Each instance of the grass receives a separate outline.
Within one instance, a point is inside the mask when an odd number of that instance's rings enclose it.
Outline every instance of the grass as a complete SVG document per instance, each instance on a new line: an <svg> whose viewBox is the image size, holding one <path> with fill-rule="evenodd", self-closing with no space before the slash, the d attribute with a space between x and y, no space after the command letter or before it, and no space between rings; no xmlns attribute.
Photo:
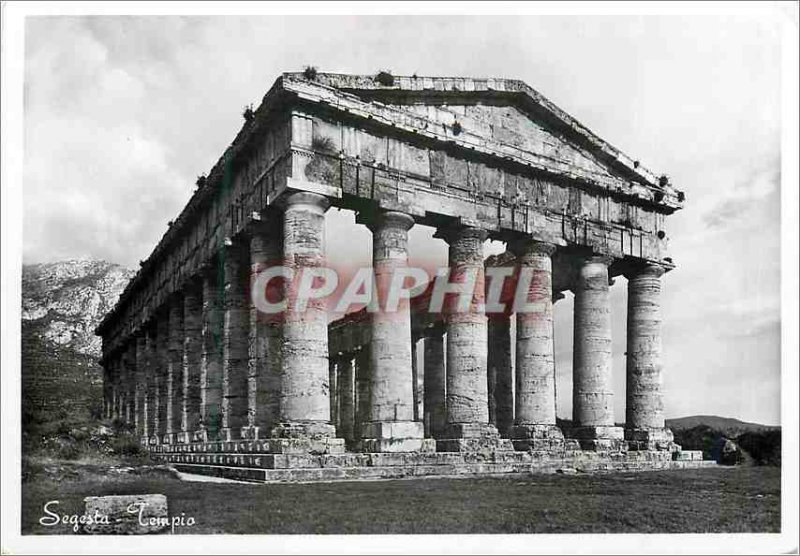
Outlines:
<svg viewBox="0 0 800 556"><path fill-rule="evenodd" d="M53 477L41 468L22 484L22 529L24 534L72 533L65 528L61 532L38 525L45 502L59 499L61 513L83 513L83 498L92 495L162 493L167 496L171 516L194 516L195 527L178 529L177 533L321 534L440 533L553 533L778 532L780 527L780 469L771 467L746 467L617 474L520 476L473 479L433 479L348 483L259 485L181 481L164 472L110 476L104 468L71 464L77 468L65 476Z"/></svg>

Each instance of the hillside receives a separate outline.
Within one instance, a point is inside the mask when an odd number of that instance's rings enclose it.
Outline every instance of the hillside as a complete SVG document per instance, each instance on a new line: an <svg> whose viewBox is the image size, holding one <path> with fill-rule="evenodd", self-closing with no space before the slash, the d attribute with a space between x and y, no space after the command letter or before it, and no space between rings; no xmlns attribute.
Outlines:
<svg viewBox="0 0 800 556"><path fill-rule="evenodd" d="M735 437L748 432L765 432L771 430L779 430L779 427L747 422L732 418L722 417L714 415L695 415L679 418L666 420L666 425L674 431L690 429L701 425L706 426L721 432L726 436L731 437Z"/></svg>
<svg viewBox="0 0 800 556"><path fill-rule="evenodd" d="M86 423L100 416L102 401L102 370L97 361L101 346L100 339L94 335L94 330L102 317L114 305L133 272L118 265L96 260L75 260L23 266L22 289L21 373L23 446L28 450L37 448L50 437Z"/></svg>
<svg viewBox="0 0 800 556"><path fill-rule="evenodd" d="M94 329L102 318L115 304L121 292L134 273L119 265L97 260L82 259L22 266L22 321L34 324L37 331L46 343L71 349L84 355L99 356L101 347L100 338L94 335Z"/></svg>

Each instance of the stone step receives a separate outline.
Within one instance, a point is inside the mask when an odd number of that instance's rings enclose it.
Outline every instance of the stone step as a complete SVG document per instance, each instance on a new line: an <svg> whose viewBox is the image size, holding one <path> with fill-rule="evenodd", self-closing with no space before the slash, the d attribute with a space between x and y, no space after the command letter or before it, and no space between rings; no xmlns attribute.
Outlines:
<svg viewBox="0 0 800 556"><path fill-rule="evenodd" d="M676 461L664 459L660 461L605 461L585 462L575 467L562 460L553 460L536 464L504 463L450 463L407 465L357 466L314 468L295 468L273 469L231 465L176 462L172 464L175 469L184 473L217 477L252 482L274 483L289 482L312 482L401 479L409 478L432 477L496 476L514 474L521 475L562 473L566 474L606 472L642 472L660 470L714 467L716 463L712 461Z"/></svg>

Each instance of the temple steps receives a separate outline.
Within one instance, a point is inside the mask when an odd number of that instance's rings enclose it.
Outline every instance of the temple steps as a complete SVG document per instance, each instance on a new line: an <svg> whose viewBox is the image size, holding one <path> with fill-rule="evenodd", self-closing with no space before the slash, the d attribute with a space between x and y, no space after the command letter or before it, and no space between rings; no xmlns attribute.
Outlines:
<svg viewBox="0 0 800 556"><path fill-rule="evenodd" d="M523 452L501 452L489 454L449 453L354 453L319 455L289 454L159 452L150 455L156 462L171 465L179 472L253 482L313 482L431 477L493 476L511 474L528 474L643 471L654 470L696 468L714 466L716 462L699 460L696 454L660 452L626 452L610 453L577 451L558 455Z"/></svg>

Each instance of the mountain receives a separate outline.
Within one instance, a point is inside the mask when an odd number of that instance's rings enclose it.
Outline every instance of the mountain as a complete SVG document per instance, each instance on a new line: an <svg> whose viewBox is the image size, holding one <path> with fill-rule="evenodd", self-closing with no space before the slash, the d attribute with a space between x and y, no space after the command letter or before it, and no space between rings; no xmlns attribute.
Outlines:
<svg viewBox="0 0 800 556"><path fill-rule="evenodd" d="M113 307L124 287L135 273L119 265L98 260L83 259L42 264L24 265L22 273L22 321L33 325L46 343L72 349L78 353L98 357L101 350L101 339L94 335L94 329L105 314Z"/></svg>
<svg viewBox="0 0 800 556"><path fill-rule="evenodd" d="M44 264L24 265L22 271L21 364L23 449L27 454L54 435L98 417L102 403L102 370L98 363L101 347L100 338L94 335L94 329L106 312L112 308L134 272L119 265L97 260L72 260Z"/></svg>
<svg viewBox="0 0 800 556"><path fill-rule="evenodd" d="M772 430L780 430L780 427L747 422L732 418L723 417L712 415L695 415L679 418L666 420L667 427L674 431L691 429L700 426L705 426L720 432L720 433L729 438L733 438L742 434L750 432L764 432Z"/></svg>

